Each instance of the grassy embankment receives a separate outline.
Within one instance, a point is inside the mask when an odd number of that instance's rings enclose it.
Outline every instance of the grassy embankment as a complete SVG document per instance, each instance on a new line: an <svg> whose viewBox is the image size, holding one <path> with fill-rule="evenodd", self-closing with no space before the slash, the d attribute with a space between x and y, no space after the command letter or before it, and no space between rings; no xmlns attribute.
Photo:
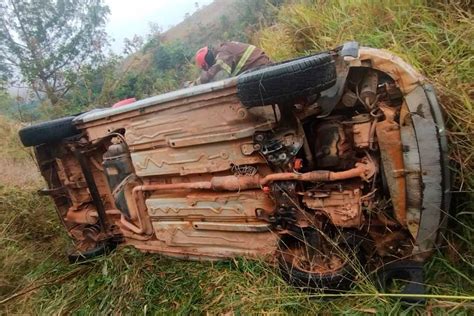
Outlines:
<svg viewBox="0 0 474 316"><path fill-rule="evenodd" d="M349 311L353 314L401 312L403 307L397 301L378 295L373 285L368 282L360 282L346 299L324 300L317 293L311 296L288 287L280 278L277 271L263 263L240 260L224 263L199 263L170 260L156 255L141 254L131 249L122 249L107 258L98 260L87 266L69 266L62 253L69 243L60 228L50 201L35 195L35 190L41 186L35 167L28 153L22 149L15 137L16 126L2 120L0 124L1 139L0 226L0 308L5 312L40 314L63 313L75 311L81 314L95 314L101 312L114 312L128 314L163 312L186 313L204 311L219 313L232 311L245 313L262 311L298 313L335 312ZM256 40L276 59L291 57L307 51L328 48L349 39L355 39L366 45L386 48L400 55L419 69L435 83L448 116L452 160L457 164L457 188L461 191L473 191L473 88L472 84L474 29L472 12L453 5L444 7L410 6L402 2L393 5L365 4L346 2L316 5L294 0L294 4L284 7L278 17L279 24L263 30L256 35ZM465 315L473 311L472 300L448 298L442 295L474 296L473 273L472 195L462 207L458 206L452 219L446 245L426 266L426 284L431 297L426 307L410 307L410 312L458 312Z"/></svg>

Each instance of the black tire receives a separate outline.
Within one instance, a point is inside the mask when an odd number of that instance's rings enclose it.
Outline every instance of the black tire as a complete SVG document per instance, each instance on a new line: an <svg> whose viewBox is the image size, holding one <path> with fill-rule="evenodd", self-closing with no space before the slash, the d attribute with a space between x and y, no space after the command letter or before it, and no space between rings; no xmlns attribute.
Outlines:
<svg viewBox="0 0 474 316"><path fill-rule="evenodd" d="M73 136L79 134L79 130L74 126L73 122L74 116L70 116L40 123L26 127L22 128L19 132L19 136L22 144L26 147L34 146L47 143L53 143L58 142L65 138Z"/></svg>
<svg viewBox="0 0 474 316"><path fill-rule="evenodd" d="M359 245L356 241L356 238L351 237L346 240L342 246L348 250L345 254L351 254L351 258L344 263L342 267L334 271L323 273L312 273L301 269L289 262L287 258L281 254L278 256L279 268L283 278L290 284L298 288L305 290L316 290L326 292L339 292L346 291L350 289L358 273L356 266L362 265L363 257ZM285 247L284 245L280 244L280 248Z"/></svg>
<svg viewBox="0 0 474 316"><path fill-rule="evenodd" d="M376 275L377 279L376 279L380 292L386 292L390 290L390 286L395 279L406 281L405 286L401 292L405 296L401 298L402 302L410 304L424 304L427 300L422 297L417 297L417 295L423 295L427 293L424 285L423 268L423 263L406 259L387 263L379 269Z"/></svg>
<svg viewBox="0 0 474 316"><path fill-rule="evenodd" d="M244 106L249 107L259 106L273 104L293 104L304 98L312 97L329 88L335 84L337 75L334 60L330 54L325 53L315 55L301 58L279 64L273 65L243 74L239 76L237 86L239 99Z"/></svg>
<svg viewBox="0 0 474 316"><path fill-rule="evenodd" d="M96 247L83 252L80 252L76 250L73 251L68 254L68 259L71 264L79 263L83 263L89 260L102 256L106 255L116 249L117 243L108 240L98 243Z"/></svg>

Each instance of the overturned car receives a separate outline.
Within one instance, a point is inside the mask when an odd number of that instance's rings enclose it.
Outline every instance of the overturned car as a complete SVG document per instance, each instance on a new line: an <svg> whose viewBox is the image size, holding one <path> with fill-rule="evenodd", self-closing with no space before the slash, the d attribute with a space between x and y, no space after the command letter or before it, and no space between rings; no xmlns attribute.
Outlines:
<svg viewBox="0 0 474 316"><path fill-rule="evenodd" d="M24 146L33 146L40 170L49 186L40 193L51 196L57 207L59 218L76 246L69 257L72 262L81 261L112 251L118 244L133 246L141 250L185 259L218 260L239 256L262 258L278 265L284 278L296 286L334 290L348 289L359 270L377 271L381 285L400 273L413 282L406 290L408 294L422 292L421 265L436 247L449 205L449 177L446 140L441 112L433 89L420 74L399 58L383 50L361 47L352 42L332 50L253 70L234 78L180 90L135 102L119 108L96 110L27 127L19 132Z"/></svg>

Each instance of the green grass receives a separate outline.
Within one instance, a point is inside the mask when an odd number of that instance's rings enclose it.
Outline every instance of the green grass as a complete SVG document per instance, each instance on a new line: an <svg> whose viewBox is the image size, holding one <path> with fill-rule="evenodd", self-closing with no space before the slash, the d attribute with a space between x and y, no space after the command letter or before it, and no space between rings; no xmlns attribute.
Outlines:
<svg viewBox="0 0 474 316"><path fill-rule="evenodd" d="M0 178L0 302L0 314L52 314L73 313L79 315L111 313L118 314L195 314L207 312L214 314L231 312L243 314L255 313L326 314L424 314L428 313L468 315L473 313L474 280L474 211L472 194L456 195L455 206L445 239L445 246L426 264L425 271L427 292L430 297L426 306L405 307L395 298L379 295L371 282L361 281L347 297L329 298L317 293L304 293L289 287L281 278L277 269L264 263L239 259L222 263L190 262L168 259L155 254L143 254L131 248L122 248L107 257L96 260L87 265L68 265L64 251L71 245L61 228L50 200L34 194L41 184L32 180L29 186L16 177ZM293 1L281 10L276 25L262 29L254 38L274 59L282 59L334 46L347 40L354 39L365 45L389 49L413 64L435 84L446 112L451 146L451 156L456 172L456 187L458 191L473 191L474 116L472 103L473 95L473 55L474 32L472 12L467 5L428 4L420 1L385 1L381 4L375 1L302 1ZM24 174L33 174L34 167L29 154L22 149L15 135L16 127L2 120L0 126L3 137L0 141L1 154Z"/></svg>
<svg viewBox="0 0 474 316"><path fill-rule="evenodd" d="M380 314L407 312L407 307L402 306L397 299L378 295L371 282L360 282L347 298L325 298L321 294L301 292L290 287L281 279L277 269L262 262L239 259L219 263L182 261L170 259L154 254L143 254L131 248L122 248L107 257L93 261L86 265L68 265L63 251L69 244L60 228L51 203L45 198L37 197L32 190L23 191L0 187L0 218L1 276L0 301L16 293L21 294L0 306L5 313L38 314L74 313L80 315L105 313L143 314L170 313L184 314L208 312L213 313L235 312L244 314L260 312L290 313L295 314L321 312L360 314L376 312ZM443 255L438 253L426 267L427 283L430 294L435 296L429 301L428 307L408 307L409 312L424 313L428 309L441 314L451 310L467 316L471 304L468 300L443 297L447 295L470 296L472 301L473 285L469 275L469 262L463 262L468 258L455 255L448 251ZM466 254L462 249L456 248L460 252Z"/></svg>

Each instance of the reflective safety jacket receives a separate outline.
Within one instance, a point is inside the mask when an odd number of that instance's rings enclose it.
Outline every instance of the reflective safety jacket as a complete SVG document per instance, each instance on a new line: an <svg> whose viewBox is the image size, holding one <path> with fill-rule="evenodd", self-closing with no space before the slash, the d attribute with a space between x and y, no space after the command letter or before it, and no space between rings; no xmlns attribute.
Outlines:
<svg viewBox="0 0 474 316"><path fill-rule="evenodd" d="M215 64L206 71L203 71L200 76L195 82L194 84L200 84L222 79L238 75L246 70L264 65L270 64L271 62L267 55L260 49L255 46L238 42L225 42L215 49L213 51L215 58Z"/></svg>

